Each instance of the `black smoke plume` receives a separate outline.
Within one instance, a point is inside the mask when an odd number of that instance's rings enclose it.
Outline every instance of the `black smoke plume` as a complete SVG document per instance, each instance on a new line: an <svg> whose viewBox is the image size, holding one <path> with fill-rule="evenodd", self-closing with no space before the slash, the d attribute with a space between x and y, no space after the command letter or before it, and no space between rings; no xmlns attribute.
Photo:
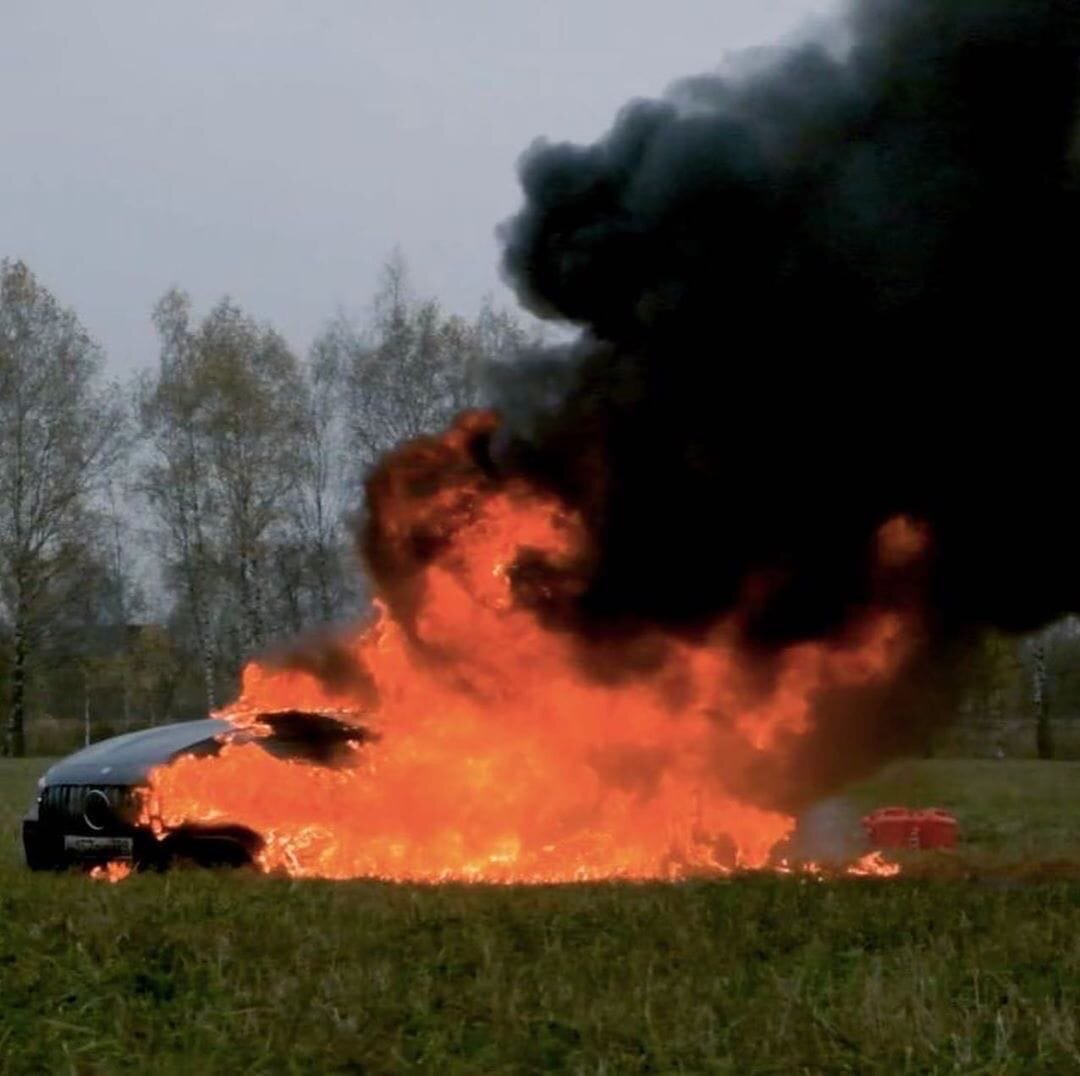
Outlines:
<svg viewBox="0 0 1080 1076"><path fill-rule="evenodd" d="M631 102L594 146L536 143L520 163L525 205L502 229L505 274L531 310L581 327L579 343L516 364L507 380L496 464L551 486L584 513L597 551L574 603L575 624L593 634L653 627L692 632L738 604L750 579L768 583L747 634L765 646L831 634L873 596L872 538L880 524L901 513L926 521L934 540L929 584L937 629L952 636L979 624L1026 630L1080 605L1080 533L1074 508L1078 438L1074 381L1078 243L1077 103L1080 86L1080 6L1073 0L862 0L845 17L850 47L842 55L816 43L782 52L750 74L699 77L678 85L663 100Z"/></svg>

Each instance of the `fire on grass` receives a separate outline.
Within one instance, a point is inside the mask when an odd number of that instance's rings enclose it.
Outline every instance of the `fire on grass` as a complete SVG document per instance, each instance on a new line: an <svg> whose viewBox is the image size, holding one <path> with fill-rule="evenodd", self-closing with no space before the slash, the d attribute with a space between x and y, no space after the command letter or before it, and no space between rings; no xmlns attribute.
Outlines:
<svg viewBox="0 0 1080 1076"><path fill-rule="evenodd" d="M92 879L109 882L114 884L122 881L130 875L133 869L130 862L122 860L114 860L91 868L89 874Z"/></svg>
<svg viewBox="0 0 1080 1076"><path fill-rule="evenodd" d="M474 438L492 429L492 418L474 414L443 435L410 445L387 461L370 486L368 562L380 591L375 618L325 645L321 656L247 666L240 696L221 716L257 728L259 715L286 710L331 713L362 725L371 735L351 748L346 764L331 768L276 757L253 742L228 743L213 757L183 757L151 774L141 820L160 836L193 823L244 825L262 836L258 867L299 877L507 883L674 879L752 869L821 872L820 866L787 863L782 849L794 826L793 816L768 806L768 794L746 795L746 774L766 770L759 762L789 752L813 728L818 697L887 680L897 673L915 643L918 619L909 607L867 609L838 640L797 644L771 657L770 675L762 677L740 645L738 612L695 639L650 633L600 644L569 628L561 614L588 564L588 543L581 520L554 496L519 480L495 480L473 461ZM923 555L928 538L915 523L897 518L878 531L877 562L882 573L900 571ZM848 868L851 874L892 875L899 868L871 854Z"/></svg>

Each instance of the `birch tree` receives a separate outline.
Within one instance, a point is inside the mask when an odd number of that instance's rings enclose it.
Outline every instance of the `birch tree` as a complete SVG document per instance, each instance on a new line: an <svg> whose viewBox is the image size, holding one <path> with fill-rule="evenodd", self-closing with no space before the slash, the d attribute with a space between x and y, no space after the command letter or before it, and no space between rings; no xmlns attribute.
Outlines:
<svg viewBox="0 0 1080 1076"><path fill-rule="evenodd" d="M315 341L304 367L306 385L305 406L301 431L300 480L296 489L298 534L304 552L315 617L325 623L339 617L347 606L355 586L350 574L349 542L344 531L344 521L360 502L361 469L351 460L348 449L347 412L345 406L346 372L342 364L343 349L334 342L342 327L340 323Z"/></svg>
<svg viewBox="0 0 1080 1076"><path fill-rule="evenodd" d="M1053 743L1049 712L1048 683L1046 659L1046 644L1044 638L1037 636L1032 644L1032 704L1035 714L1036 730L1036 754L1041 759L1049 759L1053 757Z"/></svg>
<svg viewBox="0 0 1080 1076"><path fill-rule="evenodd" d="M211 525L217 511L210 479L210 462L203 429L205 403L201 389L195 335L190 324L190 297L177 289L170 289L154 308L153 319L160 341L160 358L157 373L144 379L139 390L139 410L148 456L142 471L141 487L162 528L166 574L178 583L190 622L202 673L207 709L216 708L216 648L212 631L215 573Z"/></svg>
<svg viewBox="0 0 1080 1076"><path fill-rule="evenodd" d="M278 606L288 562L281 554L296 532L294 491L301 479L304 462L303 434L309 396L297 361L279 334L253 320L228 299L220 301L197 326L192 325L190 299L174 289L160 300L154 314L162 344L158 371L141 386L141 412L149 453L141 483L161 527L168 570L186 611L203 668L207 708L216 707L219 677L232 678L241 663L261 650L282 625Z"/></svg>
<svg viewBox="0 0 1080 1076"><path fill-rule="evenodd" d="M103 355L70 310L65 309L22 262L3 261L0 265L0 601L10 637L11 685L3 749L14 756L24 754L28 681L39 644L79 586L80 570L91 536L91 504L124 446L124 421L118 393L102 384Z"/></svg>
<svg viewBox="0 0 1080 1076"><path fill-rule="evenodd" d="M373 307L372 325L367 333L339 337L349 390L349 430L354 456L365 470L394 446L443 429L460 410L479 405L481 352L475 326L456 316L445 316L435 300L418 300L412 295L404 261L397 254L387 262Z"/></svg>
<svg viewBox="0 0 1080 1076"><path fill-rule="evenodd" d="M306 391L296 358L276 331L258 325L227 299L218 304L203 322L198 337L199 380L205 409L204 429L224 532L220 550L222 575L234 593L242 626L241 637L248 657L262 648L275 628L267 605L272 544L290 527L289 511L291 496L301 479Z"/></svg>

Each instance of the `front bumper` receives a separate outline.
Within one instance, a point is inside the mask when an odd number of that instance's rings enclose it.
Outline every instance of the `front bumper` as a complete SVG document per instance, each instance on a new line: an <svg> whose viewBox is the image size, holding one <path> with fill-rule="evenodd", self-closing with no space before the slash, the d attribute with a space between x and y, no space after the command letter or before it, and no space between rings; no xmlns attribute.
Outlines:
<svg viewBox="0 0 1080 1076"><path fill-rule="evenodd" d="M66 847L65 837L83 838L87 835L80 832L66 832L62 829L44 823L31 812L22 821L22 840L26 865L33 870L60 870L79 866L90 867L117 859L130 859L140 867L157 865L166 861L168 849L147 830L127 830L113 834L102 834L103 837L129 838L131 842L131 856L118 854L115 847L94 849L89 847L79 848Z"/></svg>
<svg viewBox="0 0 1080 1076"><path fill-rule="evenodd" d="M22 836L26 865L33 870L60 870L72 868L88 868L118 859L129 860L138 869L162 869L179 859L209 866L238 866L252 863L263 843L256 834L240 826L184 827L159 837L147 826L135 824L138 814L132 810L134 791L122 786L64 786L45 786L38 800L23 819ZM84 809L90 790L106 792L115 812L111 819L88 819ZM116 848L129 842L130 854L118 853Z"/></svg>
<svg viewBox="0 0 1080 1076"><path fill-rule="evenodd" d="M22 821L22 834L25 860L30 869L45 870L80 865L92 866L115 859L152 860L158 851L153 847L158 843L146 828L137 826L138 804L135 791L126 785L85 785L65 783L42 783L35 803Z"/></svg>

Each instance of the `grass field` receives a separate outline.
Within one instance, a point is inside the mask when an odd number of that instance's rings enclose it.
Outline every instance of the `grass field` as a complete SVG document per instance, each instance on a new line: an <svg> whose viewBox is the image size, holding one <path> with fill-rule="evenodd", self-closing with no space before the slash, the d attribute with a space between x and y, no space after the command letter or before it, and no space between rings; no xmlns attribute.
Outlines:
<svg viewBox="0 0 1080 1076"><path fill-rule="evenodd" d="M21 867L15 829L43 763L0 761L0 1072L242 1073L432 1071L453 1072L884 1072L1080 1072L1080 800L1080 763L927 761L901 763L849 794L859 808L895 802L952 807L964 823L964 850L907 863L908 876L893 881L745 877L711 883L498 889L397 887L366 883L300 883L246 873L184 872L137 876L115 887L74 876L32 875Z"/></svg>

